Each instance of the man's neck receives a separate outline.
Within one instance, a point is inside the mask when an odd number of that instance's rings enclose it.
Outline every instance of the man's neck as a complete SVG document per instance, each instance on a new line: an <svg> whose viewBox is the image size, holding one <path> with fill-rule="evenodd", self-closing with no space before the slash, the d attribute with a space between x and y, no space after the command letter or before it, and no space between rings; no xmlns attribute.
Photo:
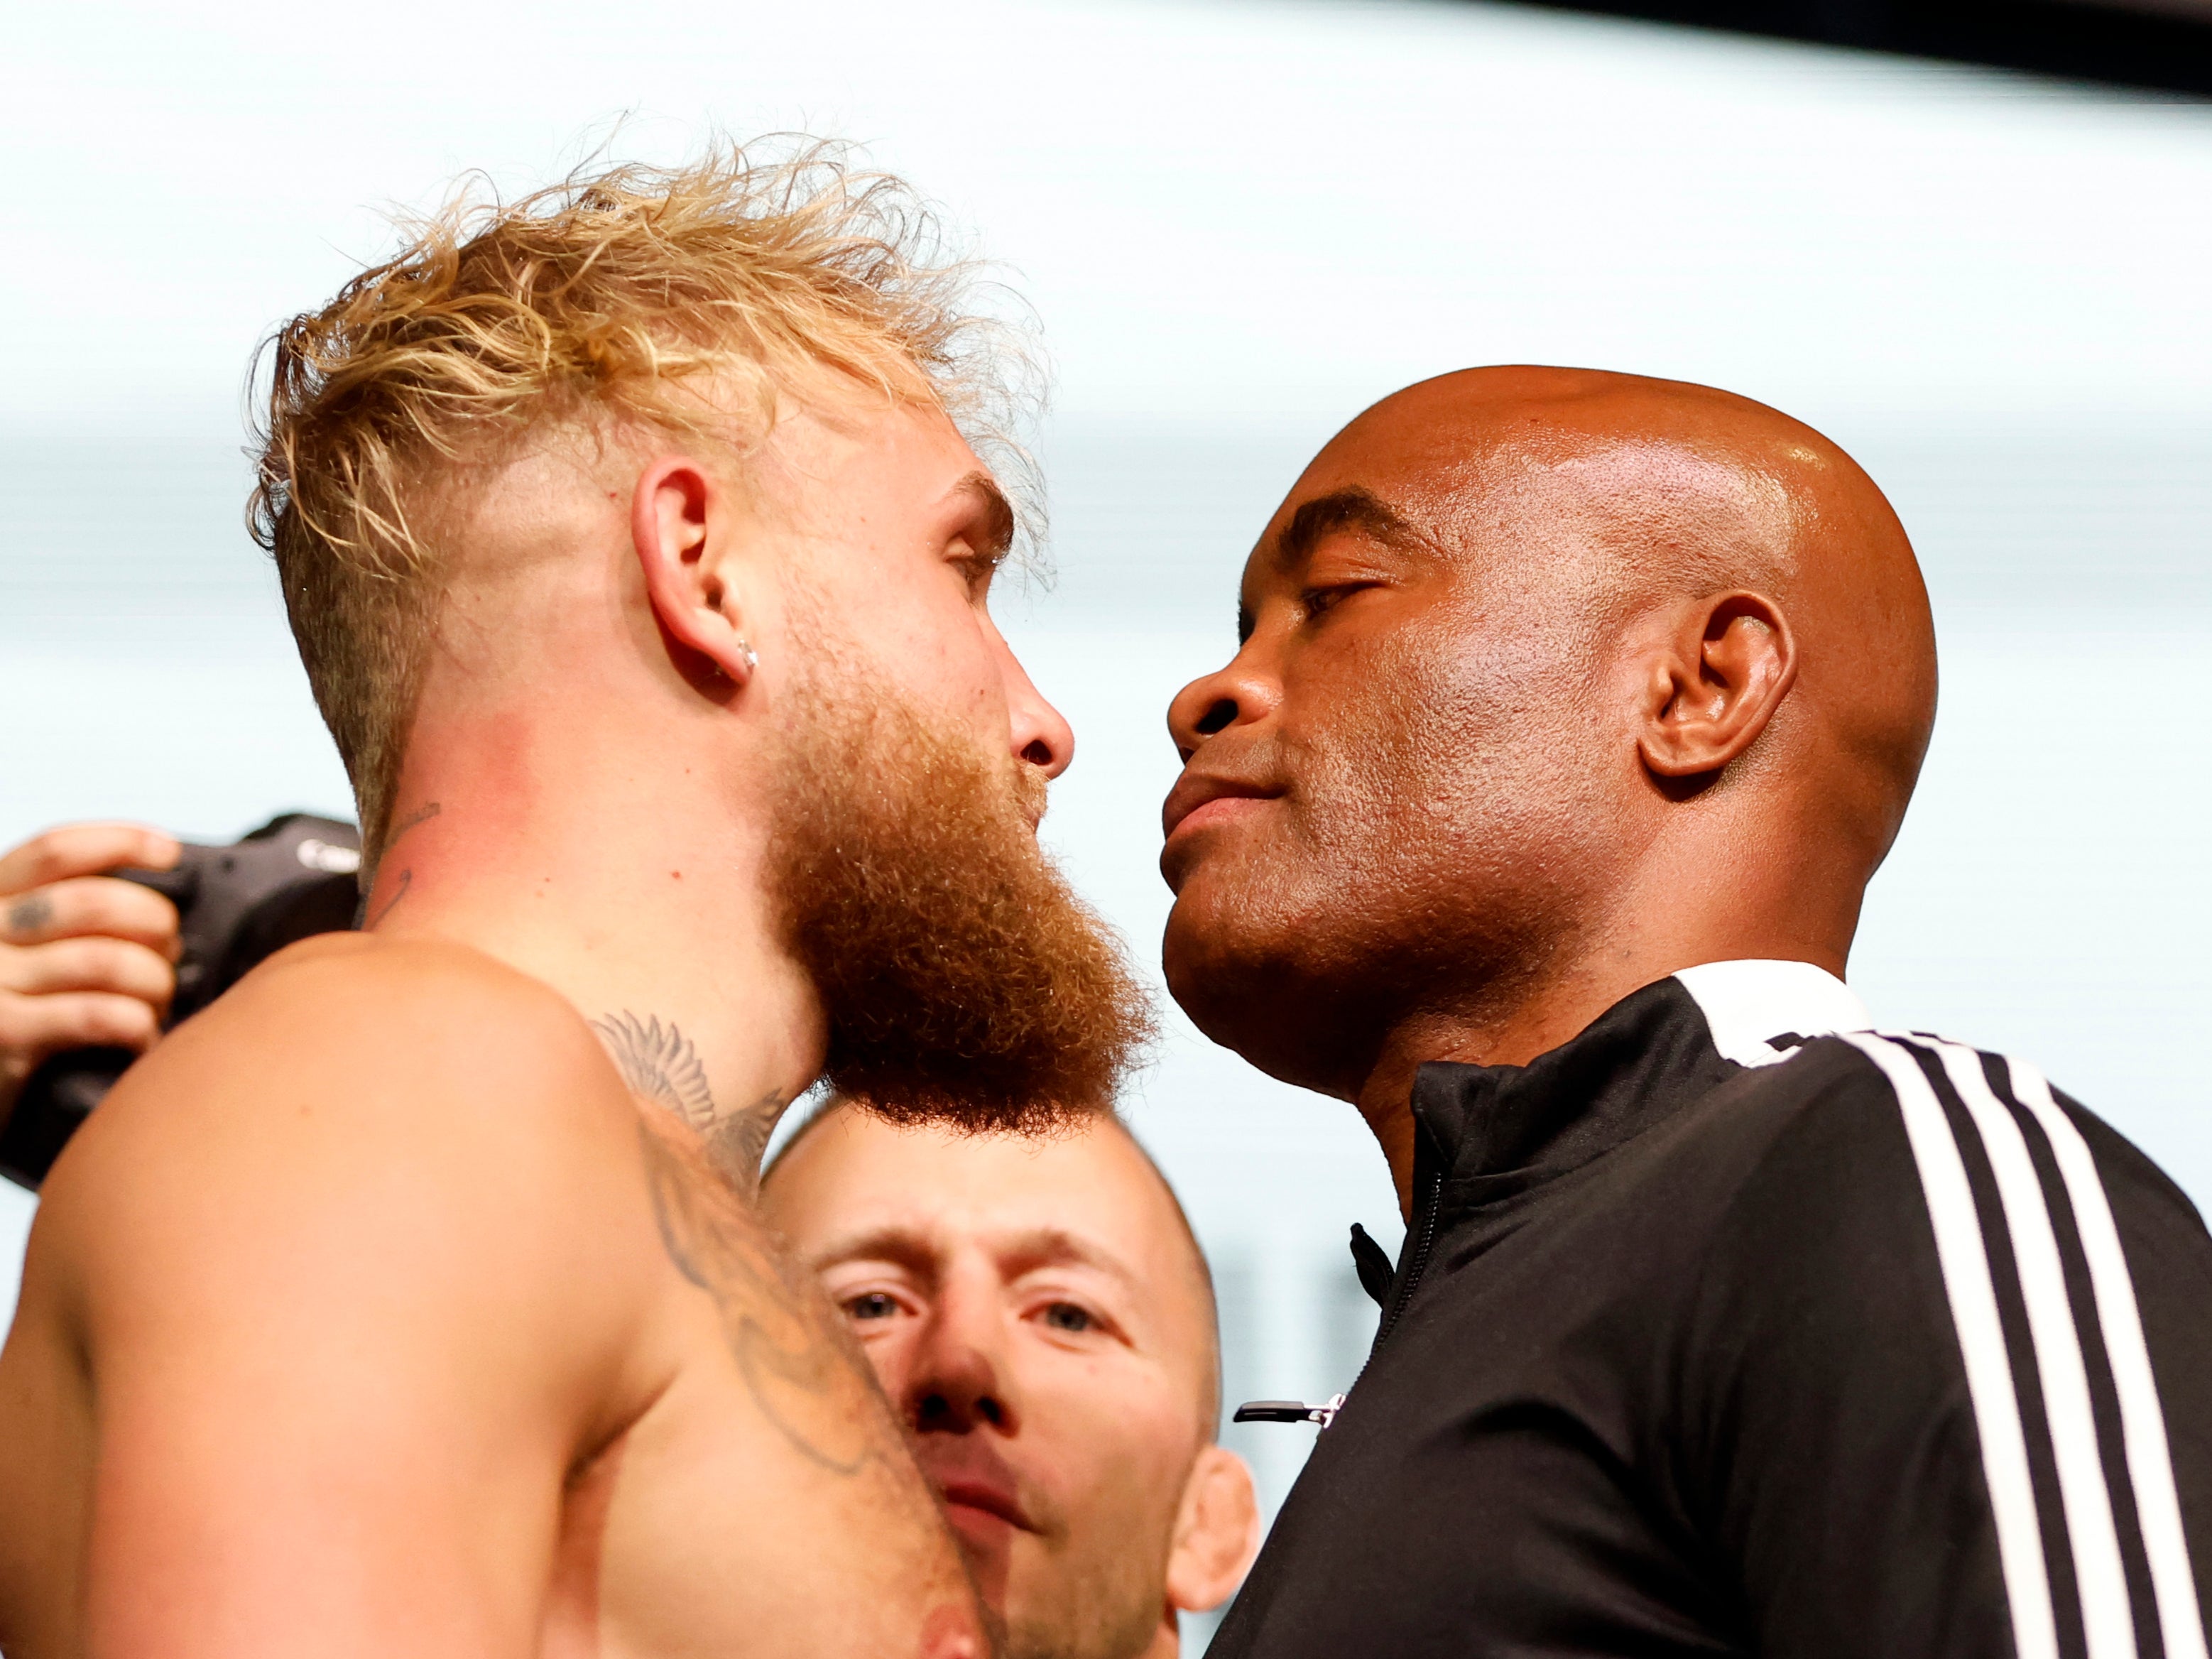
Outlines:
<svg viewBox="0 0 2212 1659"><path fill-rule="evenodd" d="M1411 1218L1415 1128L1411 1103L1413 1080L1420 1064L1437 1060L1487 1066L1521 1065L1569 1041L1623 998L1680 969L1723 959L1765 958L1808 961L1842 977L1856 908L1845 919L1788 917L1762 927L1756 906L1748 915L1683 916L1657 905L1625 908L1614 914L1624 920L1594 930L1579 947L1500 992L1501 975L1486 973L1455 1006L1432 996L1385 1031L1356 1103L1389 1163L1402 1213ZM1673 926L1637 925L1650 915Z"/></svg>
<svg viewBox="0 0 2212 1659"><path fill-rule="evenodd" d="M1501 1006L1474 997L1463 1012L1427 1007L1397 1022L1385 1035L1376 1062L1357 1096L1357 1106L1387 1157L1402 1214L1411 1219L1415 1128L1411 1103L1413 1081L1420 1064L1441 1060L1477 1065L1518 1065L1571 1038L1606 1008L1649 979L1613 994L1584 977L1567 987L1547 988Z"/></svg>
<svg viewBox="0 0 2212 1659"><path fill-rule="evenodd" d="M1152 1643L1134 1659L1178 1659L1182 1650L1177 1615L1171 1608L1159 1626L1156 1628Z"/></svg>
<svg viewBox="0 0 2212 1659"><path fill-rule="evenodd" d="M592 1024L635 1094L673 1110L702 1133L732 1179L749 1191L775 1121L818 1073L826 1036L815 992L779 944L761 873L766 833L714 799L714 786L685 766L576 780L562 787L533 759L529 733L515 731L503 742L413 744L398 808L366 908L365 925L381 936L437 938L469 945L556 989Z"/></svg>

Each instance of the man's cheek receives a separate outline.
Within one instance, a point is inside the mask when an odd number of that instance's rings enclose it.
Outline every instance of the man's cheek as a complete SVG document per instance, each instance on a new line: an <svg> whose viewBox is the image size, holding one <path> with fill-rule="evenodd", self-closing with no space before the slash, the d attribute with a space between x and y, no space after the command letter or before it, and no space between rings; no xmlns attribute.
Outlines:
<svg viewBox="0 0 2212 1659"><path fill-rule="evenodd" d="M910 1379L912 1340L892 1329L869 1330L868 1322L856 1322L853 1328L865 1357L894 1407L903 1413Z"/></svg>
<svg viewBox="0 0 2212 1659"><path fill-rule="evenodd" d="M890 665L891 674L917 704L969 727L978 740L994 752L1004 749L1010 727L1005 675L976 629L973 612L958 605L935 613L917 611L912 619L915 633Z"/></svg>
<svg viewBox="0 0 2212 1659"><path fill-rule="evenodd" d="M1177 1457L1188 1450L1188 1411L1176 1401L1146 1386L1147 1371L1139 1368L1134 1376L1103 1367L1097 1373L1084 1376L1080 1389L1070 1390L1051 1407L1055 1480L1070 1489L1102 1492L1142 1492L1172 1480Z"/></svg>

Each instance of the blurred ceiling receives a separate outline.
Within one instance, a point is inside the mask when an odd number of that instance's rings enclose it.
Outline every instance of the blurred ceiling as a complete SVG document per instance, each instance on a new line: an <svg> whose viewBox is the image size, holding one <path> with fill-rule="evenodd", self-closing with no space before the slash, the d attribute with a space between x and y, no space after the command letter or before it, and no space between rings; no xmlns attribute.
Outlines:
<svg viewBox="0 0 2212 1659"><path fill-rule="evenodd" d="M2155 91L2212 98L2212 0L1614 0L1614 3L1571 4L1558 0L1530 0L1550 9L1595 12L1899 54L1974 64Z"/></svg>

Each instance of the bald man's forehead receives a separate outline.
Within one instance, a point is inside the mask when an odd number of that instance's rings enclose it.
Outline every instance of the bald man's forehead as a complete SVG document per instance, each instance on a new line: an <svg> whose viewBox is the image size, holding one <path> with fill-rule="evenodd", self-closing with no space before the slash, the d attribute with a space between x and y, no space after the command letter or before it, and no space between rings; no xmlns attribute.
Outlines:
<svg viewBox="0 0 2212 1659"><path fill-rule="evenodd" d="M1692 431L1638 429L1624 408L1639 398L1595 396L1566 401L1493 400L1450 409L1447 418L1414 419L1423 410L1379 405L1339 435L1308 470L1272 526L1263 550L1280 546L1309 503L1358 491L1371 495L1442 553L1509 580L1522 559L1549 578L1565 576L1589 559L1609 564L1625 556L1678 568L1686 561L1770 581L1790 575L1802 517L1814 511L1840 453L1791 428L1764 434L1754 443L1729 445Z"/></svg>
<svg viewBox="0 0 2212 1659"><path fill-rule="evenodd" d="M1710 541L1709 555L1726 559L1739 556L1768 570L1789 563L1797 525L1791 489L1774 471L1735 455L1717 454L1701 446L1672 438L1598 440L1541 465L1553 481L1583 495L1594 516L1617 535L1680 537L1686 544L1677 550L1694 557L1697 540Z"/></svg>
<svg viewBox="0 0 2212 1659"><path fill-rule="evenodd" d="M1210 1304L1205 1267L1164 1180L1119 1123L1105 1120L1039 1137L962 1133L932 1127L897 1127L848 1106L811 1130L775 1167L763 1187L763 1206L806 1253L833 1232L889 1224L946 1238L1015 1236L1056 1228L1121 1259L1140 1277L1171 1273Z"/></svg>

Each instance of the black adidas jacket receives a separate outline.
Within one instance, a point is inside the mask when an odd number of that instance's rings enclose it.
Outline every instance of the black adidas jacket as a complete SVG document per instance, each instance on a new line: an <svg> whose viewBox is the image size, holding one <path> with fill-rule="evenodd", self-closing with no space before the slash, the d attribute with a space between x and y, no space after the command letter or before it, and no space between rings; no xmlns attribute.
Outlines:
<svg viewBox="0 0 2212 1659"><path fill-rule="evenodd" d="M2212 1240L2185 1197L2131 1146L2022 1064L1923 1036L1877 1036L1841 982L1805 963L1727 963L1691 970L1628 997L1573 1041L1522 1068L1426 1065L1416 1081L1415 1212L1369 1364L1313 1455L1211 1652L1218 1659L1346 1659L1346 1656L1761 1655L1774 1658L2206 1659L2201 1607L2212 1589Z"/></svg>

